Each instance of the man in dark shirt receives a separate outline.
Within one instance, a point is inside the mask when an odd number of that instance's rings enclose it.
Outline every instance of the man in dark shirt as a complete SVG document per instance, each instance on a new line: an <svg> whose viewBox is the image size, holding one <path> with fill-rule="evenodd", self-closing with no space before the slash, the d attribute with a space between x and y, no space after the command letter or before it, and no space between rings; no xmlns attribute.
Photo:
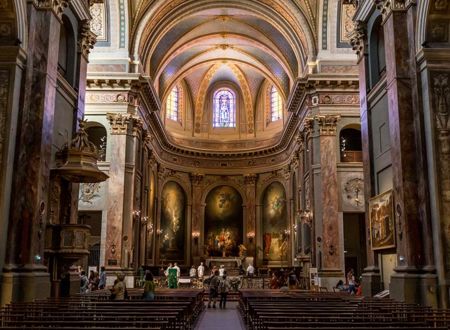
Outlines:
<svg viewBox="0 0 450 330"><path fill-rule="evenodd" d="M219 275L219 271L217 269L213 274L210 279L209 290L209 295L208 308L212 307L211 306L211 301L213 304L212 308L216 308L216 302L218 294L218 289L220 281Z"/></svg>

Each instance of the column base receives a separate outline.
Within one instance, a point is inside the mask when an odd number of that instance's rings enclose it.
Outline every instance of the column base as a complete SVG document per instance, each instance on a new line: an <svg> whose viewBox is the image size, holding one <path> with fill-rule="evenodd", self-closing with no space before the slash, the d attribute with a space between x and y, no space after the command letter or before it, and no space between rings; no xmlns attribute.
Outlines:
<svg viewBox="0 0 450 330"><path fill-rule="evenodd" d="M6 304L13 302L28 302L37 299L44 299L50 297L51 291L50 275L44 266L42 269L38 268L25 270L20 268L20 272L16 271L9 271L1 273L1 290L0 305L3 306Z"/></svg>
<svg viewBox="0 0 450 330"><path fill-rule="evenodd" d="M400 273L395 273L391 276L390 291L390 297L395 300L413 304L417 304L434 307L438 307L437 286L437 276L434 274L401 273Z"/></svg>
<svg viewBox="0 0 450 330"><path fill-rule="evenodd" d="M320 280L319 285L320 283L320 287L326 287L329 292L333 292L333 288L335 287L339 280L344 280L345 283L345 275L343 271L339 269L323 269L319 271L318 275Z"/></svg>
<svg viewBox="0 0 450 330"><path fill-rule="evenodd" d="M362 292L363 296L369 296L369 297L373 296L379 292L382 291L381 280L381 276L378 268L374 267L369 267L364 269L364 271L362 275Z"/></svg>

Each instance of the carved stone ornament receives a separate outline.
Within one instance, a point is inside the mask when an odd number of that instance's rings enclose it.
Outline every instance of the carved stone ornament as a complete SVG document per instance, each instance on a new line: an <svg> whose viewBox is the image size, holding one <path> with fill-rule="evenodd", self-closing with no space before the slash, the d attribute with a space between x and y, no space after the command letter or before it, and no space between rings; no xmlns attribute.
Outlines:
<svg viewBox="0 0 450 330"><path fill-rule="evenodd" d="M139 117L133 117L132 119L133 129L133 133L135 136L139 136L142 133L143 129L143 120Z"/></svg>
<svg viewBox="0 0 450 330"><path fill-rule="evenodd" d="M85 58L88 58L91 49L93 49L95 44L97 40L97 37L91 30L90 20L84 20L82 23L80 35L80 40L79 38L78 45L80 50L82 54Z"/></svg>
<svg viewBox="0 0 450 330"><path fill-rule="evenodd" d="M257 180L257 175L255 174L248 174L244 175L244 181L245 185L255 185Z"/></svg>
<svg viewBox="0 0 450 330"><path fill-rule="evenodd" d="M116 135L123 134L127 134L128 128L128 124L129 124L131 120L131 115L129 114L117 113L108 113L107 115L107 119L109 120L111 127L111 134Z"/></svg>
<svg viewBox="0 0 450 330"><path fill-rule="evenodd" d="M80 192L79 201L80 201L86 204L93 204L93 199L101 197L99 193L100 189L100 183L85 183L80 185Z"/></svg>
<svg viewBox="0 0 450 330"><path fill-rule="evenodd" d="M375 1L377 9L381 12L382 15L384 20L393 12L396 11L406 11L410 6L415 4L417 0L377 0Z"/></svg>
<svg viewBox="0 0 450 330"><path fill-rule="evenodd" d="M199 173L191 173L190 176L191 180L194 185L200 185L202 182L204 178L204 175Z"/></svg>
<svg viewBox="0 0 450 330"><path fill-rule="evenodd" d="M103 4L104 2L104 0L89 0L89 6L93 6L95 4Z"/></svg>
<svg viewBox="0 0 450 330"><path fill-rule="evenodd" d="M71 0L34 0L33 3L34 4L36 8L44 10L53 10L56 15L61 18L62 14L64 10L69 4Z"/></svg>
<svg viewBox="0 0 450 330"><path fill-rule="evenodd" d="M340 116L332 115L320 115L315 117L317 121L319 126L319 130L321 135L336 135L336 129L337 123L340 118Z"/></svg>
<svg viewBox="0 0 450 330"><path fill-rule="evenodd" d="M358 57L359 58L360 58L364 55L367 35L367 30L366 23L362 21L357 21L356 20L355 25L353 32L349 37L352 48L356 53Z"/></svg>
<svg viewBox="0 0 450 330"><path fill-rule="evenodd" d="M304 127L303 132L305 136L306 136L313 133L314 127L314 118L306 118L304 122Z"/></svg>

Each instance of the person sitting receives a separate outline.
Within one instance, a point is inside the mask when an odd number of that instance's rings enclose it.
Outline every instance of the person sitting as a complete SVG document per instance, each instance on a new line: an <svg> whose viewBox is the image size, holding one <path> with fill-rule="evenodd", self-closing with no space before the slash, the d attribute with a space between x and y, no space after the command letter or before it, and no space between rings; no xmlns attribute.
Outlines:
<svg viewBox="0 0 450 330"><path fill-rule="evenodd" d="M154 282L152 273L149 271L147 271L145 275L144 280L143 288L144 290L143 295L143 299L146 300L151 301L149 300L154 300L155 292L155 284Z"/></svg>
<svg viewBox="0 0 450 330"><path fill-rule="evenodd" d="M346 290L343 280L339 280L336 285L334 289L336 289L333 291L337 292L335 291L344 291Z"/></svg>

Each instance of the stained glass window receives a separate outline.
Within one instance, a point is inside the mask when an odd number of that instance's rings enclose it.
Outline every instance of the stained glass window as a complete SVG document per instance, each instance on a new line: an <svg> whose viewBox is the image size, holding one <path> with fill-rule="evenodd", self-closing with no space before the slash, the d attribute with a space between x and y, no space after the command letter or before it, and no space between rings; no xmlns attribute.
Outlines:
<svg viewBox="0 0 450 330"><path fill-rule="evenodd" d="M179 119L179 94L180 92L178 86L175 86L172 90L168 97L166 101L166 118L176 121L180 120Z"/></svg>
<svg viewBox="0 0 450 330"><path fill-rule="evenodd" d="M218 128L232 128L236 127L236 99L234 93L229 89L223 88L218 90L214 93L213 100L214 107L213 110L213 127Z"/></svg>
<svg viewBox="0 0 450 330"><path fill-rule="evenodd" d="M275 87L276 86L272 86L270 93L270 107L271 105L270 117L272 122L279 120L282 118L282 100L280 95L278 91Z"/></svg>

